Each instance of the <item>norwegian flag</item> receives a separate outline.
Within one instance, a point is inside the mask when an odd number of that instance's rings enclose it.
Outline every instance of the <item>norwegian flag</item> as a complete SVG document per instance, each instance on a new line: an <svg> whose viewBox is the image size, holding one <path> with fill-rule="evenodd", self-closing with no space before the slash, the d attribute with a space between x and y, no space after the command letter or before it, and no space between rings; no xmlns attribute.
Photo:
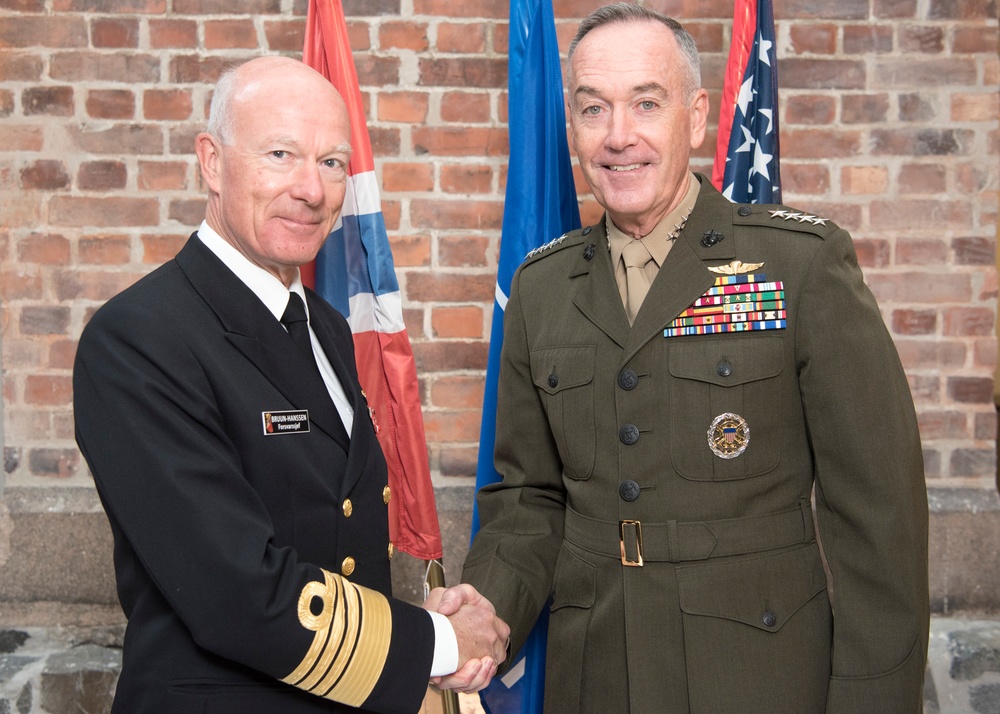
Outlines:
<svg viewBox="0 0 1000 714"><path fill-rule="evenodd" d="M442 544L430 475L415 363L403 322L401 298L382 212L372 153L357 76L349 43L345 18L341 0L309 0L303 61L327 77L343 96L350 116L352 154L348 169L348 186L341 216L315 261L315 290L347 318L353 333L360 382L366 393L371 416L388 465L389 482L393 496L389 502L390 537L400 550L427 561L442 558ZM308 283L309 271L303 270L303 280Z"/></svg>
<svg viewBox="0 0 1000 714"><path fill-rule="evenodd" d="M730 200L737 203L781 203L779 155L777 64L772 0L736 0L731 48L725 72L716 154L713 171L713 184Z"/></svg>

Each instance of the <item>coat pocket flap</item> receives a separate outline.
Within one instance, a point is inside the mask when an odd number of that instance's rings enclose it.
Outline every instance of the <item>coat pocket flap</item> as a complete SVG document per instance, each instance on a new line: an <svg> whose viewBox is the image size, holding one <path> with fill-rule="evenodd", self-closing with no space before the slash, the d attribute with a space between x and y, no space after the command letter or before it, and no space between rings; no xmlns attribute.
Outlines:
<svg viewBox="0 0 1000 714"><path fill-rule="evenodd" d="M557 562L554 576L552 601L550 610L555 611L566 607L587 608L593 607L596 597L596 570L595 566L579 557L564 546L560 551Z"/></svg>
<svg viewBox="0 0 1000 714"><path fill-rule="evenodd" d="M723 386L734 386L777 376L783 370L783 338L779 336L756 337L741 335L725 339L714 339L698 337L670 345L669 362L669 373L676 378L695 380Z"/></svg>
<svg viewBox="0 0 1000 714"><path fill-rule="evenodd" d="M533 383L539 388L550 394L554 394L565 389L589 384L594 378L595 347L591 345L540 348L530 351L530 365Z"/></svg>
<svg viewBox="0 0 1000 714"><path fill-rule="evenodd" d="M826 589L826 581L816 543L772 555L704 563L679 567L677 571L680 607L687 614L726 619L743 623L765 631L777 631L802 607Z"/></svg>

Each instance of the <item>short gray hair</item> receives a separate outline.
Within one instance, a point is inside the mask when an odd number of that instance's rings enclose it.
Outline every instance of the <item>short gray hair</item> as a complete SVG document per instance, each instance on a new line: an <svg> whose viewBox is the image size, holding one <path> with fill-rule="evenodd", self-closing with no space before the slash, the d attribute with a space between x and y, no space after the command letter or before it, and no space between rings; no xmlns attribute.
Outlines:
<svg viewBox="0 0 1000 714"><path fill-rule="evenodd" d="M569 45L568 58L571 73L572 59L579 43L589 32L603 25L619 23L652 21L664 24L672 31L687 65L687 80L689 95L701 88L700 58L695 40L679 22L654 10L627 2L617 2L599 8L588 15L581 23L575 36Z"/></svg>
<svg viewBox="0 0 1000 714"><path fill-rule="evenodd" d="M224 70L220 76L214 89L211 101L206 131L217 139L221 144L229 146L233 144L234 136L233 99L238 85L237 71L240 65L233 65Z"/></svg>

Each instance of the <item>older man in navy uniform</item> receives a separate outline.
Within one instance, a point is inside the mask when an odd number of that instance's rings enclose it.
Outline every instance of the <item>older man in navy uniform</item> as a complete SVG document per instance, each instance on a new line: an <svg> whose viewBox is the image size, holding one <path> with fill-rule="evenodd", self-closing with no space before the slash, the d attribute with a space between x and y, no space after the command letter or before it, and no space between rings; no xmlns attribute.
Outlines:
<svg viewBox="0 0 1000 714"><path fill-rule="evenodd" d="M572 138L584 177L607 213L598 224L559 238L528 257L513 279L500 370L495 459L503 480L479 493L481 524L462 576L489 598L512 628L512 651L520 647L542 606L550 607L545 696L545 713L852 714L920 711L928 627L927 505L918 432L907 381L874 299L862 281L850 236L829 220L782 206L734 205L688 168L689 153L704 141L708 108L693 40L676 22L645 8L621 3L597 10L582 23L569 51L569 108ZM825 576L821 547L828 563L832 589Z"/></svg>
<svg viewBox="0 0 1000 714"><path fill-rule="evenodd" d="M206 220L174 259L108 302L95 314L81 337L74 375L76 437L92 471L112 526L119 597L128 620L121 673L112 711L124 714L225 714L366 711L410 713L419 710L430 676L447 675L443 684L473 691L486 683L503 655L508 629L471 588L434 593L437 614L391 598L387 474L355 367L352 336L345 319L301 282L298 266L313 259L338 218L345 196L351 135L345 103L328 81L298 61L273 57L253 60L223 75L215 89L208 131L197 136L196 151L209 194Z"/></svg>

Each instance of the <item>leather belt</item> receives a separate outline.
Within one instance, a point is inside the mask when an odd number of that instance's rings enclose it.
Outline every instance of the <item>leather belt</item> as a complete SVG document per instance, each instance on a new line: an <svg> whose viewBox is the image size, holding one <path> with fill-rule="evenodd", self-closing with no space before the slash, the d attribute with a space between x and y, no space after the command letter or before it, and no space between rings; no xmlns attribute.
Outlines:
<svg viewBox="0 0 1000 714"><path fill-rule="evenodd" d="M679 562L753 553L813 542L815 534L810 504L803 499L797 507L778 512L723 520L682 522L674 521L654 523L634 520L604 521L584 516L567 507L565 512L564 539L590 553L620 559L624 566L642 566L644 562Z"/></svg>

